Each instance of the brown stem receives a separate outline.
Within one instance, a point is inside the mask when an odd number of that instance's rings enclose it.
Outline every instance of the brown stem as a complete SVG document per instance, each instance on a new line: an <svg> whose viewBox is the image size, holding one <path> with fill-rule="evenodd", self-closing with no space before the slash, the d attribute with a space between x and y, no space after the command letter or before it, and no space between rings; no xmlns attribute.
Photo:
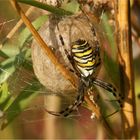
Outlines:
<svg viewBox="0 0 140 140"><path fill-rule="evenodd" d="M136 139L137 137L137 129L136 110L135 101L134 82L133 66L132 49L131 37L130 16L130 1L128 0L118 0L116 1L114 0L115 4L116 21L117 27L116 25L117 31L116 30L117 35L116 36L117 40L117 44L119 52L118 54L120 69L120 88L121 92L125 97L124 102L124 106L122 110L122 125L123 137L127 139Z"/></svg>

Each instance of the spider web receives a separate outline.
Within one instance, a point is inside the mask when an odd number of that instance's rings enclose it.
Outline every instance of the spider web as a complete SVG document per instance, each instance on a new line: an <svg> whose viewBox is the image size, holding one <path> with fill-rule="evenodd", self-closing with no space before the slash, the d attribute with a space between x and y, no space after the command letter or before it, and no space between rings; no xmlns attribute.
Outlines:
<svg viewBox="0 0 140 140"><path fill-rule="evenodd" d="M55 105L53 100L56 100L57 103L58 101L58 105L61 106L61 105L59 102L62 102L63 106L64 109L69 104L66 102L71 102L72 104L72 100L75 98L71 99L69 99L66 94L66 96L62 96L61 94L55 95L49 91L44 87L41 84L36 78L35 73L34 75L33 69L29 70L25 69L24 66L27 65L31 67L32 67L32 62L28 62L30 61L23 63L22 65L17 67L15 71L8 79L8 87L11 98L13 97L16 101L16 98L26 103L25 104L24 106L21 110L19 123L31 123L40 121L45 119L44 114L46 113L45 109L47 106L46 101L47 103L47 99L49 96L53 96L52 102L51 106ZM29 103L28 98L30 98L30 96L24 97L24 91L25 93L26 94L34 94L34 91L37 95L33 96ZM16 114L16 112L14 109L12 112L11 108L9 112L6 111L6 114L10 112L11 112L11 114L15 112ZM38 88L36 89L32 89L32 85L36 86ZM22 99L19 98L20 94L23 94L21 98L24 98ZM7 72L4 68L3 71ZM16 103L15 101L15 105L19 105ZM49 110L53 110L55 108L53 108ZM59 101L58 100L54 98L58 98ZM69 117L70 119L73 115L70 117ZM15 60L18 61L20 60ZM27 104L26 102L27 99ZM18 59L20 59L19 57ZM20 101L19 102L20 105Z"/></svg>

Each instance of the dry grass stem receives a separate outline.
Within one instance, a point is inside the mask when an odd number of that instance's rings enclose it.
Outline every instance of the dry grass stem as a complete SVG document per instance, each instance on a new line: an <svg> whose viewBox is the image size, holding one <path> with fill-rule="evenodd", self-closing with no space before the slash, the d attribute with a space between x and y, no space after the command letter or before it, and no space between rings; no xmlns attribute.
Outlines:
<svg viewBox="0 0 140 140"><path fill-rule="evenodd" d="M128 0L117 0L119 1L115 1L115 3L116 9L115 7L117 29L116 34L118 48L119 52L118 55L120 67L120 86L121 92L125 97L124 102L124 106L122 110L122 128L123 136L124 138L135 139L137 138L137 129L136 112L135 101L134 82L133 66L132 49L131 37L130 18L130 1Z"/></svg>
<svg viewBox="0 0 140 140"><path fill-rule="evenodd" d="M22 19L20 19L10 32L8 34L6 37L6 38L10 39L21 26L23 23ZM27 15L25 16L29 16L32 12L34 9L34 7L30 7L25 14Z"/></svg>

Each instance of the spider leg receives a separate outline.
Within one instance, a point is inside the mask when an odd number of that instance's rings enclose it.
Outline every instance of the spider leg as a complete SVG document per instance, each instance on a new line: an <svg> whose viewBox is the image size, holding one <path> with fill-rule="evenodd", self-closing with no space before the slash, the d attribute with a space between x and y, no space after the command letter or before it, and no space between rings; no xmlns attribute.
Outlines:
<svg viewBox="0 0 140 140"><path fill-rule="evenodd" d="M105 119L108 118L113 115L120 111L119 109L115 111L108 115L104 117Z"/></svg>
<svg viewBox="0 0 140 140"><path fill-rule="evenodd" d="M70 63L74 69L75 70L69 69L70 71L75 73L79 78L80 76L79 72L78 72L76 67L74 63L73 57L70 55L66 49L64 49L65 53L66 54L68 59Z"/></svg>
<svg viewBox="0 0 140 140"><path fill-rule="evenodd" d="M61 34L59 34L59 39L62 45L66 55L73 68L76 70L74 63L73 57L71 56L65 48L65 43ZM76 75L80 76L78 72L73 70L70 68L69 70L72 72L76 73ZM59 26L57 24L57 28L59 32Z"/></svg>
<svg viewBox="0 0 140 140"><path fill-rule="evenodd" d="M81 106L82 101L83 103L84 98L85 88L83 87L85 87L83 82L81 82L79 86L78 93L77 97L74 103L66 108L66 109L60 112L62 115L66 117L67 116L72 112L77 109L80 104Z"/></svg>
<svg viewBox="0 0 140 140"><path fill-rule="evenodd" d="M81 82L79 87L78 92L80 94L78 94L76 99L74 103L71 105L70 105L65 109L59 112L55 112L51 111L45 109L48 113L56 116L62 116L66 117L72 112L77 109L80 104L81 106L82 101L83 103L84 98L85 88L83 87L85 87L83 82Z"/></svg>
<svg viewBox="0 0 140 140"><path fill-rule="evenodd" d="M92 82L94 84L100 87L101 87L106 90L113 94L114 98L115 96L117 100L120 105L120 107L123 107L122 100L125 98L120 94L118 94L116 89L112 84L108 83L105 82L99 79L95 78L94 78Z"/></svg>

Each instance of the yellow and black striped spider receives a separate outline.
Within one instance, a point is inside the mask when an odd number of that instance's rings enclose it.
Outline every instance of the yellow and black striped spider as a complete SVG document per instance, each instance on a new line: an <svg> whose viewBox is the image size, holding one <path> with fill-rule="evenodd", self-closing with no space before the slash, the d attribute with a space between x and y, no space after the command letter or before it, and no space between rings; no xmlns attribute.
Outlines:
<svg viewBox="0 0 140 140"><path fill-rule="evenodd" d="M112 84L105 82L101 80L96 77L95 72L97 71L97 67L99 67L101 63L100 50L100 42L97 35L92 23L90 22L91 18L88 16L86 11L84 11L82 6L88 2L80 1L81 0L77 1L79 2L81 11L85 14L86 17L92 32L93 36L94 43L92 44L88 42L85 38L80 38L75 41L70 43L70 48L71 48L70 52L67 51L65 42L61 34L59 32L59 39L67 57L69 61L72 66L75 73L79 78L79 83L78 94L73 104L69 106L65 109L59 112L47 111L51 114L58 116L68 116L72 111L76 110L79 105L81 105L84 99L84 96L88 89L92 88L95 85L104 89L107 91L109 91L116 99L120 106L121 107L123 106L122 101L124 97L123 98L121 94L118 94L116 89ZM102 14L101 8L104 12L104 8L105 10L107 2L104 6L104 4L99 7L98 6L92 9L96 9L99 16ZM60 32L58 24L57 27Z"/></svg>
<svg viewBox="0 0 140 140"><path fill-rule="evenodd" d="M65 109L59 112L47 111L48 112L51 114L58 116L67 116L73 111L80 105L81 105L84 99L84 94L86 93L87 89L89 89L94 85L98 86L108 91L113 94L113 95L116 99L117 100L121 108L122 106L122 99L123 99L119 93L118 95L116 88L111 84L103 81L95 77L94 74L96 72L98 65L99 67L101 63L100 52L100 44L95 31L93 27L92 30L94 38L94 42L93 46L88 43L88 41L79 38L77 41L71 43L71 50L69 55L68 51L65 48L65 43L63 38L61 34L60 33L59 38L67 56L74 70L74 71L79 78L80 79L78 91L78 95L77 95L76 99L73 104L69 106ZM59 26L58 29L59 31Z"/></svg>

